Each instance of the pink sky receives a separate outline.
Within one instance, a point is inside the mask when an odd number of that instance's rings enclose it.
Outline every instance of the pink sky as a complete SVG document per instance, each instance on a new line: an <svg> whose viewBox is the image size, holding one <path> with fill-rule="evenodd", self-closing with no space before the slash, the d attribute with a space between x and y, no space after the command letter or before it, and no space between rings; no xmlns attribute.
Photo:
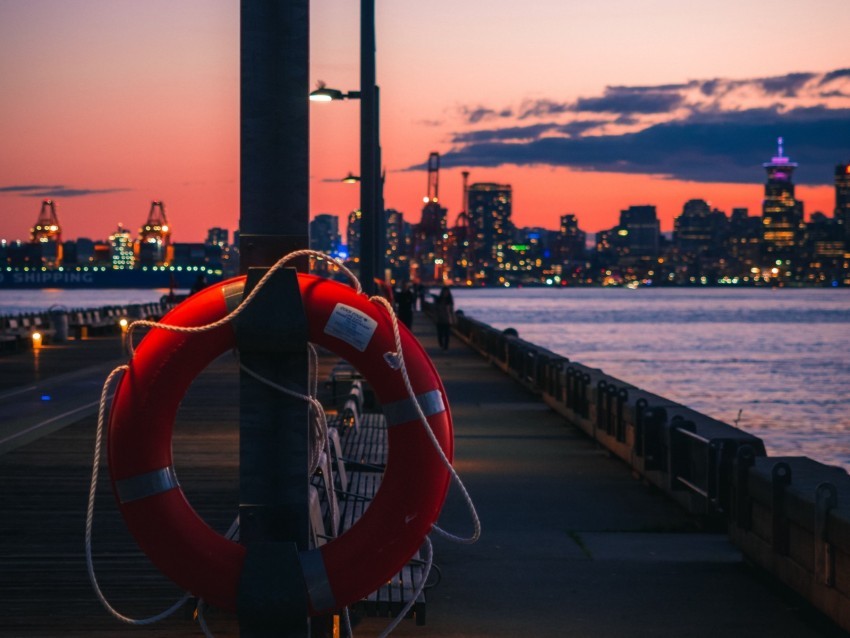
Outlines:
<svg viewBox="0 0 850 638"><path fill-rule="evenodd" d="M383 156L387 172L385 205L403 211L408 221L418 222L426 181L424 172L405 170L425 161L432 150L464 162L476 150L457 136L472 132L500 137L508 127L562 127L606 117L596 129L568 138L564 158L534 155L525 165L477 163L468 167L472 181L494 181L514 186L514 223L556 228L560 214L574 213L589 233L616 224L619 210L633 204L656 204L665 230L688 198L704 198L727 213L737 205L760 213L762 172L758 164L773 155L775 135L788 134L787 154L820 160L826 166L850 159L850 148L819 147L782 122L804 120L800 132L822 131L830 122L811 122L816 108L850 109L845 76L823 83L850 61L850 45L844 32L846 0L820 0L814 3L719 0L697 4L660 0L581 3L541 0L533 6L513 1L466 2L393 0L377 3L377 32ZM176 241L199 241L212 225L235 229L238 222L238 71L238 1L26 0L0 0L0 140L0 238L25 239L38 213L42 193L55 193L65 237L105 238L120 222L134 231L143 223L152 199L164 200ZM757 160L743 162L734 184L677 174L665 178L607 164L579 164L572 143L596 142L672 121L705 126L709 113L722 113L731 121L752 108L773 109L779 123L775 130L763 126L740 144L748 150L765 148ZM331 181L358 169L358 102L311 105L311 212L345 215L358 203L358 188ZM311 3L311 80L348 90L358 86L358 3L327 0ZM677 109L603 112L599 101L639 96L668 99L674 84ZM441 171L440 194L452 221L461 208L461 164ZM833 188L824 185L797 187L808 212L833 210ZM797 72L813 74L784 92L769 81ZM528 104L559 106L533 116L522 115ZM725 89L706 98L706 82L718 79ZM828 184L831 176L811 173L808 181Z"/></svg>

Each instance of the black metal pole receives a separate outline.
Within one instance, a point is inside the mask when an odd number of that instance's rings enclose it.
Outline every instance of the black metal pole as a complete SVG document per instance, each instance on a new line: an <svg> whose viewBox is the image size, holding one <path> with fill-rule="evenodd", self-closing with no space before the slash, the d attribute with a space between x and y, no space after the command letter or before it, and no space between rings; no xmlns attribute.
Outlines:
<svg viewBox="0 0 850 638"><path fill-rule="evenodd" d="M377 134L376 111L375 27L375 0L361 0L361 27L360 31L361 65L360 155L361 187L360 197L361 219L360 279L365 291L370 293L374 291L374 278L376 274L376 256L378 223L376 191L379 174L376 170L377 151L376 144Z"/></svg>
<svg viewBox="0 0 850 638"><path fill-rule="evenodd" d="M263 271L289 251L308 247L308 184L309 0L241 0L241 183L240 242L241 272L249 274L246 290L255 285ZM242 637L259 638L309 636L305 588L299 562L299 551L307 549L309 535L307 482L308 446L308 416L306 403L280 394L243 372L240 377L240 540L248 549L238 590L237 610ZM279 270L237 321L236 331L241 363L277 384L305 393L308 386L307 329L294 270Z"/></svg>

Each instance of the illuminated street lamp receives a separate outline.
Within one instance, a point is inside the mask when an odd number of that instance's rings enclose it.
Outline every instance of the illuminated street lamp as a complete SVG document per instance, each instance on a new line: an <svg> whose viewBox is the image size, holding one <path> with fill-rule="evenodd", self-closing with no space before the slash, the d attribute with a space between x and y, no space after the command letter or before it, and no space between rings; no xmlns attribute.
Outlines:
<svg viewBox="0 0 850 638"><path fill-rule="evenodd" d="M360 91L352 91L345 93L338 89L329 88L321 84L320 86L309 94L310 101L319 102L325 102L348 99L360 99Z"/></svg>
<svg viewBox="0 0 850 638"><path fill-rule="evenodd" d="M341 179L341 182L348 184L359 183L361 180L359 176L353 175L350 171L345 177Z"/></svg>
<svg viewBox="0 0 850 638"><path fill-rule="evenodd" d="M375 0L361 0L360 31L360 91L344 92L321 85L309 94L310 100L326 102L343 99L360 99L360 185L361 235L360 275L361 283L367 292L373 292L375 275L383 272L383 242L379 241L383 212L383 181L380 176L381 156L379 128L379 90L376 84L375 63Z"/></svg>

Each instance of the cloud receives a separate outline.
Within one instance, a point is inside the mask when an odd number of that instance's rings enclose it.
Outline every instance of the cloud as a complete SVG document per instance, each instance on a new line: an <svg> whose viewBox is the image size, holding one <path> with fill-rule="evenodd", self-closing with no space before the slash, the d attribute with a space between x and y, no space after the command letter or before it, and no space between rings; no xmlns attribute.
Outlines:
<svg viewBox="0 0 850 638"><path fill-rule="evenodd" d="M131 190L127 188L110 188L102 189L72 188L61 185L12 185L0 187L0 193L6 192L11 193L19 193L22 197L45 198L64 198L124 192Z"/></svg>
<svg viewBox="0 0 850 638"><path fill-rule="evenodd" d="M677 179L705 182L761 183L765 177L761 164L773 156L777 137L784 136L788 152L799 165L794 180L802 184L831 184L836 163L847 160L850 135L850 68L821 73L790 73L778 76L738 79L721 78L690 80L683 83L652 86L608 86L600 95L579 97L571 102L553 99L524 99L517 108L496 109L485 106L463 109L465 124L448 138L453 148L440 159L443 166L494 167L506 164L565 166L576 170L655 174ZM406 170L423 170L424 164Z"/></svg>
<svg viewBox="0 0 850 638"><path fill-rule="evenodd" d="M796 174L796 183L831 184L835 163L845 158L848 150L844 140L850 139L850 109L833 110L820 108L811 108L782 113L772 109L759 109L708 115L697 113L684 120L661 123L635 133L567 138L544 137L522 144L493 141L471 144L456 149L441 157L442 167L471 166L496 167L504 164L565 166L580 170L651 174L698 182L760 183L765 178L761 164L773 155L777 136L784 136L786 152L801 165Z"/></svg>
<svg viewBox="0 0 850 638"><path fill-rule="evenodd" d="M573 108L577 111L600 113L604 112L624 114L648 114L668 112L680 106L684 101L684 97L676 92L665 90L635 90L624 87L608 87L602 97L579 98Z"/></svg>
<svg viewBox="0 0 850 638"><path fill-rule="evenodd" d="M820 82L821 85L829 83L837 79L846 78L850 77L850 68L846 68L844 69L840 69L829 72L824 75Z"/></svg>
<svg viewBox="0 0 850 638"><path fill-rule="evenodd" d="M511 117L514 113L509 109L496 110L484 107L478 107L474 108L462 107L461 111L468 123L473 124L488 120Z"/></svg>
<svg viewBox="0 0 850 638"><path fill-rule="evenodd" d="M24 193L36 191L40 192L49 190L62 188L62 186L52 185L14 185L10 186L6 186L0 187L0 192L20 192Z"/></svg>
<svg viewBox="0 0 850 638"><path fill-rule="evenodd" d="M778 94L787 97L796 97L805 84L817 76L812 73L793 73L783 76L765 78L761 80L761 85L766 94Z"/></svg>
<svg viewBox="0 0 850 638"><path fill-rule="evenodd" d="M567 103L560 102L544 99L538 100L530 100L526 101L521 105L520 110L519 119L525 119L529 117L541 117L559 114L567 112L571 110L571 106Z"/></svg>
<svg viewBox="0 0 850 638"><path fill-rule="evenodd" d="M453 136L452 141L456 143L477 143L491 141L526 140L532 140L538 138L548 131L558 128L558 125L553 123L545 123L519 127L512 127L497 129L490 129L470 131L458 133Z"/></svg>

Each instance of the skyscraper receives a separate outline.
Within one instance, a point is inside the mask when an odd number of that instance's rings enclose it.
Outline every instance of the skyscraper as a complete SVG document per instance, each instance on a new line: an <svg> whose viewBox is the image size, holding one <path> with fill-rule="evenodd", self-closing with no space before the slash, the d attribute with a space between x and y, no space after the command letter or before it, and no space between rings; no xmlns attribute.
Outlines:
<svg viewBox="0 0 850 638"><path fill-rule="evenodd" d="M660 222L657 217L656 207L651 205L643 205L641 206L632 206L620 212L620 221L618 234L623 238L624 253L621 255L639 259L657 258L659 253Z"/></svg>
<svg viewBox="0 0 850 638"><path fill-rule="evenodd" d="M339 220L336 215L326 214L320 214L310 221L309 227L310 241L310 248L314 250L328 254L336 255L340 246Z"/></svg>
<svg viewBox="0 0 850 638"><path fill-rule="evenodd" d="M778 268L779 279L788 278L798 264L795 263L795 257L801 244L804 227L803 220L803 203L795 199L794 186L792 179L794 169L799 166L783 154L783 139L779 137L777 155L763 165L767 173L767 179L763 204L762 255L764 267Z"/></svg>
<svg viewBox="0 0 850 638"><path fill-rule="evenodd" d="M835 192L836 202L834 216L837 222L843 226L846 250L850 251L850 162L837 165L835 169Z"/></svg>
<svg viewBox="0 0 850 638"><path fill-rule="evenodd" d="M470 186L468 192L468 213L473 231L474 249L474 256L476 263L476 276L482 284L498 283L498 267L504 260L506 246L511 240L513 225L511 221L512 205L512 185L489 183L475 183Z"/></svg>
<svg viewBox="0 0 850 638"><path fill-rule="evenodd" d="M119 223L118 228L114 234L110 235L108 239L111 251L111 260L113 269L133 269L135 260L133 246L133 240L130 232Z"/></svg>

